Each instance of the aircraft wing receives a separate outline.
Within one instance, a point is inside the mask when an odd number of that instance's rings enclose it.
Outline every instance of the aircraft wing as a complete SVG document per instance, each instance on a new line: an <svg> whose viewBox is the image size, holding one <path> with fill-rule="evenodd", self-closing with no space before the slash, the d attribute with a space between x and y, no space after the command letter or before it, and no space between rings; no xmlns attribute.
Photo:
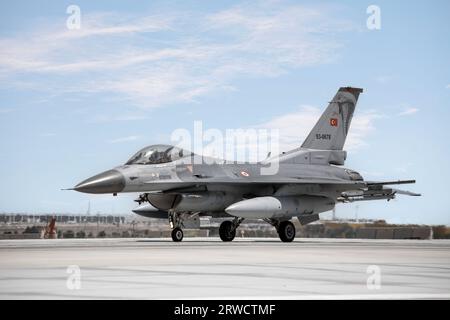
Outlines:
<svg viewBox="0 0 450 320"><path fill-rule="evenodd" d="M268 176L242 177L237 178L223 177L210 177L198 179L191 181L196 184L235 184L239 185L246 184L327 184L340 185L363 186L365 182L361 181L353 181L341 179L326 178L320 177L285 177L266 175Z"/></svg>
<svg viewBox="0 0 450 320"><path fill-rule="evenodd" d="M394 199L397 194L413 196L420 196L420 194L412 192L389 187L385 186L400 184L415 183L415 180L391 181L382 182L374 181L354 181L334 178L312 177L283 177L266 175L268 176L240 177L230 177L226 176L216 177L198 177L188 181L184 180L184 186L176 187L162 191L162 193L185 193L203 191L207 191L207 186L211 184L226 185L250 185L254 184L265 185L332 185L338 190L342 190L341 196L336 199L341 202L348 202L385 199L388 200Z"/></svg>
<svg viewBox="0 0 450 320"><path fill-rule="evenodd" d="M348 180L318 177L303 177L299 178L274 176L265 176L239 177L219 176L221 177L208 177L184 179L182 185L174 185L174 187L163 191L153 191L156 193L185 193L206 191L209 185L245 186L258 185L262 186L266 185L270 185L279 187L285 185L295 186L298 185L332 185L340 190L357 189L364 188L365 184L364 181L352 181ZM154 183L149 181L148 183Z"/></svg>

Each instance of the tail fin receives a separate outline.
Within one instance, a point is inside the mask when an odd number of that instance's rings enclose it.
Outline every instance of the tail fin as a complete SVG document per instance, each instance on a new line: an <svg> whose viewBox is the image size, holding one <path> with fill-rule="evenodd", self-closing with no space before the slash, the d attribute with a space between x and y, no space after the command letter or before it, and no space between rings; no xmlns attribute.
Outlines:
<svg viewBox="0 0 450 320"><path fill-rule="evenodd" d="M359 88L345 87L341 87L336 94L302 145L302 148L325 150L342 150L344 145L359 95L364 90Z"/></svg>

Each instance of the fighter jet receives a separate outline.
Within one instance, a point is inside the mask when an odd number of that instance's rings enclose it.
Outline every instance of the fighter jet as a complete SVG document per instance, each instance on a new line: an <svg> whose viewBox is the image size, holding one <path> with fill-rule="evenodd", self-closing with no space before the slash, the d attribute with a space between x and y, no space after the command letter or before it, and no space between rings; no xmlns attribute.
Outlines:
<svg viewBox="0 0 450 320"><path fill-rule="evenodd" d="M223 220L219 228L219 234L222 241L231 241L235 238L236 230L244 219L262 219L276 228L280 239L284 242L290 242L294 240L296 232L292 219L296 218L303 225L319 220L319 214L333 209L337 203L344 203L367 200L392 200L399 194L417 196L421 194L392 188L391 185L415 183L415 180L395 181L366 181L358 172L343 167L347 154L343 149L358 99L363 90L359 88L341 87L331 101L301 146L291 150L255 163L243 163L223 161L205 157L175 146L165 145L151 145L140 150L122 165L89 178L76 185L73 190L86 193L97 194L140 193L136 201L140 204L133 212L147 217L168 219L172 232L172 239L177 242L183 240L183 229L200 227L199 216L219 217ZM263 169L276 163L278 170L273 174L265 174Z"/></svg>

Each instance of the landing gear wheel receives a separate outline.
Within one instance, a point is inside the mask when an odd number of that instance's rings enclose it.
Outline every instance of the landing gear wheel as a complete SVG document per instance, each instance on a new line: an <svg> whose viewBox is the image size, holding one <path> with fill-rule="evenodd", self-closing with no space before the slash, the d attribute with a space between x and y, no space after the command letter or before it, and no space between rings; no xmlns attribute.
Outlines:
<svg viewBox="0 0 450 320"><path fill-rule="evenodd" d="M294 240L296 233L295 226L289 221L284 221L282 222L281 222L278 228L278 232L280 239L284 242L291 242Z"/></svg>
<svg viewBox="0 0 450 320"><path fill-rule="evenodd" d="M183 232L181 228L177 227L172 230L171 235L174 242L178 242L182 241L183 237Z"/></svg>
<svg viewBox="0 0 450 320"><path fill-rule="evenodd" d="M236 229L234 228L233 227L233 223L230 221L226 221L222 222L219 228L219 234L222 241L227 242L232 241L235 237L236 233Z"/></svg>

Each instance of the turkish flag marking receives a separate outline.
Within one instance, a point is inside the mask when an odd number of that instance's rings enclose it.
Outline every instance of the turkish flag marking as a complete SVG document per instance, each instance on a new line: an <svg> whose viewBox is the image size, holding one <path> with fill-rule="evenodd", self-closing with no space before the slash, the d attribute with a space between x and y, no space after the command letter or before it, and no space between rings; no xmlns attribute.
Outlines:
<svg viewBox="0 0 450 320"><path fill-rule="evenodd" d="M334 126L337 127L338 125L338 119L336 118L331 118L330 121L330 126Z"/></svg>

